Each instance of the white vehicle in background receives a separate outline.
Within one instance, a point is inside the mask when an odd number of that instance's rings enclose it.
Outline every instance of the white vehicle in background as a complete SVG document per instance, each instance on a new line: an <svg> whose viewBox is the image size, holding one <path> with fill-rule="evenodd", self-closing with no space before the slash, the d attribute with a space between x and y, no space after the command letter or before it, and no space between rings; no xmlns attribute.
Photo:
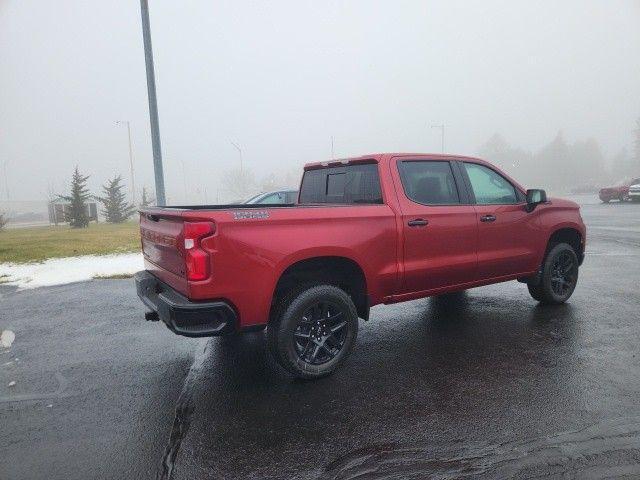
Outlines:
<svg viewBox="0 0 640 480"><path fill-rule="evenodd" d="M640 182L630 185L628 195L629 199L634 202L640 202Z"/></svg>
<svg viewBox="0 0 640 480"><path fill-rule="evenodd" d="M276 205L281 204L294 204L297 202L298 192L297 190L279 190L281 191L276 191L261 193L250 198L242 203L247 204L272 204Z"/></svg>

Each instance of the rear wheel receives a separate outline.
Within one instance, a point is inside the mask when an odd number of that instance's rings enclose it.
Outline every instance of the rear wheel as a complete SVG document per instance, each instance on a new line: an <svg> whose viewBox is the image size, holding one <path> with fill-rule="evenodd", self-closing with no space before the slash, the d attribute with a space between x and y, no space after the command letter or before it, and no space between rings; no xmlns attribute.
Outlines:
<svg viewBox="0 0 640 480"><path fill-rule="evenodd" d="M578 259L575 252L571 246L565 243L560 243L553 246L547 254L543 263L542 274L538 285L528 285L529 292L534 299L542 303L549 304L560 304L566 302L571 296L577 284L579 264Z"/></svg>
<svg viewBox="0 0 640 480"><path fill-rule="evenodd" d="M542 287L540 284L536 285L528 284L527 287L531 297L538 301L542 301L543 297L542 292Z"/></svg>
<svg viewBox="0 0 640 480"><path fill-rule="evenodd" d="M297 290L282 299L276 307L276 314L267 328L267 334L270 351L280 365L300 378L317 378L330 374L346 359L356 340L358 328L358 317L354 303L346 292L333 285L317 285Z"/></svg>

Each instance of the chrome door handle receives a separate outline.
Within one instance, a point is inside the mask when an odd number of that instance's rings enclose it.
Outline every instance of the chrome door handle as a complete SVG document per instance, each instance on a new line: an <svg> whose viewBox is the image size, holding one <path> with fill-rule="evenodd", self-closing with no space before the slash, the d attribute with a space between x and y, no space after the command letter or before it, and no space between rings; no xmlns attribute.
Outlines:
<svg viewBox="0 0 640 480"><path fill-rule="evenodd" d="M420 218L416 219L414 219L409 221L407 225L411 227L424 226L428 225L428 220Z"/></svg>
<svg viewBox="0 0 640 480"><path fill-rule="evenodd" d="M493 222L496 220L496 216L494 215L489 214L481 217L480 220L482 222Z"/></svg>

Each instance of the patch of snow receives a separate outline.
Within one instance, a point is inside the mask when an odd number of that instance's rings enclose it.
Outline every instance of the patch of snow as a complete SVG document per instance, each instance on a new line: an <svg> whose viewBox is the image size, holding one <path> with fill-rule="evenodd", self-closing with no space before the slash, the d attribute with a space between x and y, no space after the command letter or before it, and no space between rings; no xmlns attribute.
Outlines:
<svg viewBox="0 0 640 480"><path fill-rule="evenodd" d="M0 345L5 348L10 348L15 339L15 335L13 331L9 330L3 330L1 334L0 335Z"/></svg>
<svg viewBox="0 0 640 480"><path fill-rule="evenodd" d="M4 285L14 285L20 288L33 288L71 283L89 280L97 276L107 276L123 274L131 274L144 269L143 257L141 253L129 253L129 254L95 255L50 259L40 263L17 264L7 263L0 263L0 276L6 276Z"/></svg>

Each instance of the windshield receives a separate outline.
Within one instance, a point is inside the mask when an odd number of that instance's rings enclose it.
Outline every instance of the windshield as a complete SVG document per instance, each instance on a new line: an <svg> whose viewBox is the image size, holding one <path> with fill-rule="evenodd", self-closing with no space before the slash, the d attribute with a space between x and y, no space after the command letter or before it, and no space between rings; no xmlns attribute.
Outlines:
<svg viewBox="0 0 640 480"><path fill-rule="evenodd" d="M261 193L256 195L255 195L244 201L243 203L247 204L251 204L258 203L258 200L265 194Z"/></svg>

